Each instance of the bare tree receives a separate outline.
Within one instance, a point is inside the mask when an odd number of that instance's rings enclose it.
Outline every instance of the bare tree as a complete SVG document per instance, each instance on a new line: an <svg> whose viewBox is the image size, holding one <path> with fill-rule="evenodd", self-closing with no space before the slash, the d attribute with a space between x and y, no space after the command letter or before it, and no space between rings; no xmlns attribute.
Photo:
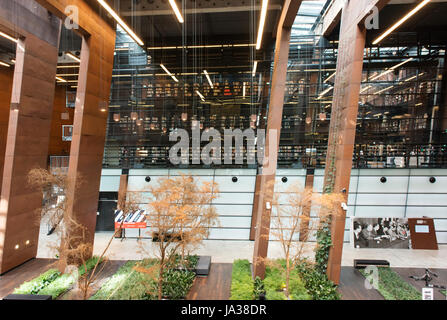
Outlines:
<svg viewBox="0 0 447 320"><path fill-rule="evenodd" d="M156 238L155 247L159 260L158 277L157 281L158 285L158 299L162 299L163 288L162 288L164 273L169 263L173 261L175 255L181 252L183 261L186 252L197 247L209 234L210 228L218 224L218 216L214 208L209 204L218 196L218 191L217 184L205 182L200 185L192 176L187 176L183 175L175 178L165 178L160 180L158 185L148 189L152 197L148 205L147 218L148 223L153 232L153 238Z"/></svg>
<svg viewBox="0 0 447 320"><path fill-rule="evenodd" d="M336 213L335 206L336 201L340 199L339 195L331 194L321 195L313 192L312 188L303 188L297 185L289 187L284 193L275 192L272 201L272 207L274 211L271 216L271 224L270 235L274 240L278 240L281 246L284 256L286 265L285 272L285 294L289 298L290 288L290 275L295 266L302 258L306 248L309 246L308 240L314 238L320 224L328 219L332 215ZM318 212L317 216L311 217L311 211Z"/></svg>
<svg viewBox="0 0 447 320"><path fill-rule="evenodd" d="M58 253L58 270L63 273L68 269L67 266L72 265L82 268L84 272L79 276L77 280L80 298L87 299L92 285L101 273L105 266L106 255L115 236L120 233L126 216L139 208L140 201L138 193L129 193L119 201L118 206L124 212L125 216L121 223L109 240L106 246L97 260L92 270L89 272L87 264L93 252L93 246L91 242L86 240L89 232L85 226L78 222L68 207L71 195L67 193L67 187L69 183L69 179L67 175L60 171L49 172L48 170L37 168L30 171L28 175L28 182L43 194L43 207L38 209L39 213L39 223L44 216L58 236L58 242L54 247ZM101 267L98 266L102 263Z"/></svg>

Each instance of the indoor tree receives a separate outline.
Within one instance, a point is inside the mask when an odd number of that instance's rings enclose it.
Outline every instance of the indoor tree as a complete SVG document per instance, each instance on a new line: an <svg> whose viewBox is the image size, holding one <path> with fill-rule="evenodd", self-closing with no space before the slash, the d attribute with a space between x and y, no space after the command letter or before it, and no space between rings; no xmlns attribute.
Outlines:
<svg viewBox="0 0 447 320"><path fill-rule="evenodd" d="M152 231L152 236L155 242L155 250L159 260L157 285L158 295L158 299L162 299L163 295L163 282L165 272L169 264L173 262L176 256L181 253L183 265L186 251L196 248L202 241L208 237L210 228L218 224L218 216L215 209L211 204L213 200L217 197L219 193L216 182L204 182L200 184L200 180L191 176L182 175L174 178L166 178L160 179L158 185L151 187L146 190L151 194L146 217L148 224ZM145 269L139 268L138 271L145 272ZM149 270L145 273L153 273L153 270Z"/></svg>

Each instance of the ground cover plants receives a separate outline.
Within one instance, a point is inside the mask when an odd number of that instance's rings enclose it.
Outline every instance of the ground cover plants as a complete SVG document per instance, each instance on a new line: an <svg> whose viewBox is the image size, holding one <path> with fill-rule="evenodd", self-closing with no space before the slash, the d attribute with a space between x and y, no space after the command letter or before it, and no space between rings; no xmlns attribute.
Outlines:
<svg viewBox="0 0 447 320"><path fill-rule="evenodd" d="M77 280L76 273L67 273L63 274L55 269L49 269L49 270L35 278L27 282L25 282L19 287L14 290L13 294L22 294L45 295L51 295L54 300L64 293L71 289ZM92 270L98 261L98 257L93 257L86 261L85 265L81 265L78 269L78 275L81 276Z"/></svg>
<svg viewBox="0 0 447 320"><path fill-rule="evenodd" d="M377 289L382 296L387 300L421 300L421 293L415 288L405 281L394 271L390 268L386 267L379 267L378 270L378 287ZM366 270L359 270L366 278L369 275Z"/></svg>

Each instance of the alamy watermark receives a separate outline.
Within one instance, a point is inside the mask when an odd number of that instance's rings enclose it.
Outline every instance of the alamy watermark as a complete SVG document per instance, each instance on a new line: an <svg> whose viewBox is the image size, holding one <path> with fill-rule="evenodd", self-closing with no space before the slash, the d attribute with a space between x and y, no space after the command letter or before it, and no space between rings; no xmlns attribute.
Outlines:
<svg viewBox="0 0 447 320"><path fill-rule="evenodd" d="M200 128L200 123L198 122L192 126L191 135L186 129L174 129L169 136L169 142L178 142L169 149L169 159L171 163L175 165L184 164L200 164L211 165L209 164L221 165L223 160L223 164L228 165L235 164L244 164L244 154L246 158L246 164L261 164L263 168L262 174L272 174L277 162L278 139L278 130L272 129L268 130L267 135L265 129L255 129L249 128L244 130L238 129L224 129L223 138L220 132L213 128L206 129L202 132ZM202 142L208 142L205 146L201 147ZM224 145L222 158L222 140ZM244 151L244 140L246 143L246 147Z"/></svg>

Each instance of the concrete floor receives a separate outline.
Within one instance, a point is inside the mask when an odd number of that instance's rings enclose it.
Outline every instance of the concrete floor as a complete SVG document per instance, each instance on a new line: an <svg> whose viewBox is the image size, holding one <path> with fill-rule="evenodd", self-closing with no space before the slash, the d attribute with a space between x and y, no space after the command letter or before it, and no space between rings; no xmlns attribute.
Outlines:
<svg viewBox="0 0 447 320"><path fill-rule="evenodd" d="M353 266L353 259L384 259L389 261L392 267L417 268L447 268L447 245L440 246L438 250L382 249L355 249L349 244L345 244L343 251L342 266ZM201 247L193 252L200 255L211 255L213 263L231 263L236 259L252 259L254 242L250 241L206 240ZM148 239L143 239L139 241L135 238L122 239L113 239L110 247L106 255L109 259L116 260L135 260L155 256L154 243ZM46 236L47 231L46 226L42 225L39 242L37 258L54 258L56 253L55 248L57 237L56 235ZM113 233L111 232L101 232L95 234L95 241L94 254L98 255L102 253ZM271 242L269 248L269 258L277 258L282 256L282 251L278 242ZM304 256L313 257L314 255L313 250L316 244L311 244L306 247Z"/></svg>

